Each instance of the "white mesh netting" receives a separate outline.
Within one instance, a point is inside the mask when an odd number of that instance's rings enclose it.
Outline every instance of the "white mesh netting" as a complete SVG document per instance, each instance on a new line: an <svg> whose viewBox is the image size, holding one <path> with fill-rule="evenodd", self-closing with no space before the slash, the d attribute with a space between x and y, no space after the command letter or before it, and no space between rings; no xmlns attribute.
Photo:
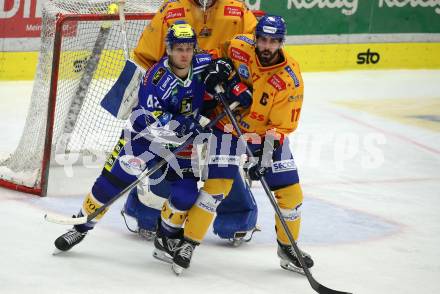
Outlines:
<svg viewBox="0 0 440 294"><path fill-rule="evenodd" d="M56 103L52 144L52 154L101 154L111 151L125 122L116 119L102 109L99 104L104 95L110 88L124 66L123 40L119 21L81 20L67 21L63 24L57 87ZM41 178L41 170L47 130L46 125L50 91L56 22L63 15L93 15L98 16L108 14L108 8L114 1L83 0L79 1L65 0L55 0L44 3L42 21L41 48L31 101L24 129L19 143L15 151L6 159L0 161L0 178L8 182L29 187L39 187ZM126 0L124 13L154 13L164 0ZM125 24L129 48L134 48L147 22L145 15L134 20L126 20Z"/></svg>

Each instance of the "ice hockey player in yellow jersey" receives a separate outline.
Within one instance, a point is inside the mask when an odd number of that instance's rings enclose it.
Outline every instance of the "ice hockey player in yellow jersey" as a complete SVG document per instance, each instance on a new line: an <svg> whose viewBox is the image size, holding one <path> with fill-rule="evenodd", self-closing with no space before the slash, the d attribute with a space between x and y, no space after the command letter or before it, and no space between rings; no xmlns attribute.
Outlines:
<svg viewBox="0 0 440 294"><path fill-rule="evenodd" d="M166 0L144 31L134 51L135 62L147 69L149 68L165 54L165 49L164 38L169 26L179 20L183 20L194 28L198 37L198 45L200 49L208 51L221 47L222 44L231 39L234 35L244 33L252 33L256 24L256 19L250 10L242 2L235 0Z"/></svg>
<svg viewBox="0 0 440 294"><path fill-rule="evenodd" d="M225 57L215 60L206 71L205 81L208 91L214 92L215 87L220 84L225 88L225 94L229 101L239 101L242 107L236 117L242 131L248 138L249 145L255 156L261 160L270 145L269 161L271 165L264 176L275 196L279 207L290 231L297 241L299 235L303 195L299 182L297 169L287 136L297 128L302 106L304 85L298 64L282 47L285 38L286 28L284 20L278 16L264 16L257 24L255 35L236 35L226 48ZM178 275L189 266L194 249L203 239L215 215L216 208L229 193L233 183L234 176L238 171L239 158L245 151L232 129L229 119L224 118L213 132L215 139L210 141L208 161L208 177L199 193L199 197L193 207L189 210L184 229L184 242L175 253L172 268ZM276 215L275 220L280 265L285 269L297 271L301 270L297 257ZM258 164L249 168L248 173L252 180L258 180L261 175L257 171ZM303 251L303 257L308 267L313 266L313 259ZM232 77L234 68L237 73ZM220 112L222 107L218 106ZM232 131L233 135L228 134Z"/></svg>

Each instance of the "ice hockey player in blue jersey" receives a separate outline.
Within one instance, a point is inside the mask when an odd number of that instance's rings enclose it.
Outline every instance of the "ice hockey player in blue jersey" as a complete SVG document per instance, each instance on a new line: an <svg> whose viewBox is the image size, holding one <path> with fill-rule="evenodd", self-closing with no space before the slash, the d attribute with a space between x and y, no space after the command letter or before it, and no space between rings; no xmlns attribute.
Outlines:
<svg viewBox="0 0 440 294"><path fill-rule="evenodd" d="M193 26L197 31L204 32L211 24L220 23L221 29L214 29L212 34L199 34L198 39L201 49L216 51L222 44L230 40L237 33L250 33L255 29L256 19L244 4L238 1L228 1L224 0L210 1L205 0L191 1L180 1L165 1L163 6L143 33L135 52L136 61L141 65L147 68L156 61L162 53L165 46L159 42L167 27L174 19L169 18L167 12L183 7L186 12L176 17L180 20L184 20ZM155 184L151 185L146 180L130 191L122 212L129 230L148 240L152 240L155 234L159 215L164 202L169 197L170 183L162 177L162 172L158 171L148 179ZM217 215L213 225L214 233L221 238L231 240L233 245L238 245L245 240L249 240L256 227L258 213L254 198L249 188L238 174L229 195L217 209ZM232 7L243 13L234 16L226 14L224 7ZM199 18L205 14L205 25Z"/></svg>
<svg viewBox="0 0 440 294"><path fill-rule="evenodd" d="M166 40L168 55L164 57L145 74L141 83L138 96L138 104L133 109L129 118L130 124L123 132L114 149L107 159L101 174L96 180L90 192L86 197L78 216L88 216L107 202L136 180L138 176L146 169L151 167L188 138L204 131L199 122L205 87L200 75L211 60L210 54L196 54L197 42L195 33L189 24L173 24L168 31ZM180 218L185 218L185 211L189 209L195 201L198 193L197 184L198 179L193 171L192 152L179 153L169 161L165 172L161 173L161 177L165 178L169 185L169 196L163 205L163 211L167 214L167 237L172 238L174 233L178 234ZM77 225L55 240L55 247L60 251L67 251L83 240L89 230L93 229L96 223L108 210L104 210L97 218L85 224Z"/></svg>

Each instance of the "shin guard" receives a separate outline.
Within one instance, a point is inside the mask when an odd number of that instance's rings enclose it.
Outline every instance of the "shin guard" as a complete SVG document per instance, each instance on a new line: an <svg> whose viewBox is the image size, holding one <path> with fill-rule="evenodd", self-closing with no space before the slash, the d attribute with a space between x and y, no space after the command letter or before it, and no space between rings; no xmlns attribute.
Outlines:
<svg viewBox="0 0 440 294"><path fill-rule="evenodd" d="M303 196L301 188L299 184L295 184L276 190L275 195L283 217L289 229L295 240L297 240L299 236L300 227L301 219L301 211L300 211L303 199ZM277 238L281 244L291 244L283 228L279 218L276 215L275 217Z"/></svg>
<svg viewBox="0 0 440 294"><path fill-rule="evenodd" d="M218 206L221 202L229 193L233 183L233 179L207 179L202 189L201 189L196 202L193 207L189 210L185 225L184 236L189 239L201 243L213 220Z"/></svg>

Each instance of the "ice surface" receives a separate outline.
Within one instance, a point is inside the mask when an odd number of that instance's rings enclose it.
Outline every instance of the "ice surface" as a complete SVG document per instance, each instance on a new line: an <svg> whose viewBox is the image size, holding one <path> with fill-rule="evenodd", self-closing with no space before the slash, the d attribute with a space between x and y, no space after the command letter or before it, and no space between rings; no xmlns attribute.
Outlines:
<svg viewBox="0 0 440 294"><path fill-rule="evenodd" d="M440 71L357 71L359 72L305 73L305 99L299 128L292 138L305 197L302 214L303 222L300 245L316 259L312 274L319 282L331 288L359 293L440 293L440 256L438 252L440 245L440 138L439 134L440 100ZM126 231L119 213L124 201L119 201L85 241L66 254L52 257L53 240L65 231L66 227L45 222L42 217L47 210L70 215L76 213L99 171L99 163L77 166L70 169L59 167L51 168L48 197L41 198L0 188L0 293L280 293L314 293L305 278L283 270L279 267L273 230L274 220L272 209L259 184L253 188L260 210L258 222L263 231L254 235L253 242L234 249L210 233L204 243L196 249L190 269L180 277L173 275L168 265L160 263L151 256L153 245L139 239ZM28 82L1 82L0 87L1 142L0 157L12 151L20 136L32 84Z"/></svg>

